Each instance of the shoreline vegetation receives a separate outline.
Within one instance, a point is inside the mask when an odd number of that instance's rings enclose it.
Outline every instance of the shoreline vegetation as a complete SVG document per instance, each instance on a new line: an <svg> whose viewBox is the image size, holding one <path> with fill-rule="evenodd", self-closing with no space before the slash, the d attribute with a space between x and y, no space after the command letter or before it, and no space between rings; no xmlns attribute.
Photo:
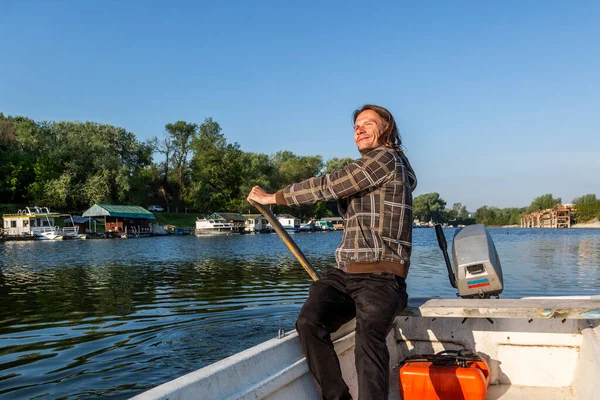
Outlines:
<svg viewBox="0 0 600 400"><path fill-rule="evenodd" d="M443 223L448 223L454 226L477 223L492 227L521 227L521 216L530 214L550 209L555 209L563 204L562 198L554 198L552 194L546 194L536 197L529 206L520 208L516 207L502 209L486 205L479 208L474 212L469 212L462 203L454 203L451 209L447 209L445 200L437 193L430 193L415 197L413 204L413 212L415 219L426 222ZM571 203L577 212L571 228L593 228L600 227L600 203L595 194L588 194L575 198Z"/></svg>
<svg viewBox="0 0 600 400"><path fill-rule="evenodd" d="M593 229L600 228L600 221L595 220L597 221L592 221L588 222L575 224L570 227L570 229ZM507 228L538 229L549 229L547 228L528 228L522 227L519 225L504 225L500 226L491 226L489 227Z"/></svg>
<svg viewBox="0 0 600 400"><path fill-rule="evenodd" d="M600 221L597 219L595 219L590 221L574 224L576 225L571 226L571 228L600 228Z"/></svg>
<svg viewBox="0 0 600 400"><path fill-rule="evenodd" d="M354 159L349 157L325 160L320 155L300 156L286 149L270 155L243 151L238 143L229 143L218 123L209 117L199 124L182 121L165 124L162 136L142 141L124 128L95 122L63 121L36 121L24 116L6 116L0 112L0 213L13 213L27 205L49 206L52 210L77 215L94 204L150 205L159 205L175 217L170 222L155 212L160 223L172 225L187 224L197 216L209 215L214 212L258 213L246 200L247 193L257 185L272 193L289 184L341 169ZM463 203L454 203L450 209L436 192L415 196L413 203L414 218L421 222L446 223L454 226L480 223L490 226L505 226L520 225L520 216L562 205L562 200L547 193L538 197L527 207L503 209L486 205L471 213ZM574 227L597 227L600 216L600 203L595 194L587 194L572 200L577 212ZM315 205L293 208L274 206L273 213L288 213L305 220L337 216L337 207L332 203L316 203ZM189 215L179 222L180 215Z"/></svg>

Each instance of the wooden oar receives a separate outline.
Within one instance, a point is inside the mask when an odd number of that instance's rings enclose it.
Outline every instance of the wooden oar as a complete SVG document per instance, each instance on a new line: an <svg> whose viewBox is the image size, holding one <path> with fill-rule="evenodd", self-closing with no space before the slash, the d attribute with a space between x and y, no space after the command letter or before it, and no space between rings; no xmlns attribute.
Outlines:
<svg viewBox="0 0 600 400"><path fill-rule="evenodd" d="M308 259L304 255L273 213L267 206L259 204L253 201L249 202L258 209L271 225L289 249L295 256L312 279L316 281L320 278L318 274Z"/></svg>

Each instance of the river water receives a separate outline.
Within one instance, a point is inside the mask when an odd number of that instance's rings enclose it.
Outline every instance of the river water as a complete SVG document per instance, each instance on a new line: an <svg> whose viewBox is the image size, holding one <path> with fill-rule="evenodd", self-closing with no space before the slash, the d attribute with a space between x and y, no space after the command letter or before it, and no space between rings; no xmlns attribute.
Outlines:
<svg viewBox="0 0 600 400"><path fill-rule="evenodd" d="M276 235L242 235L223 237L159 237L129 240L47 241L0 243L0 398L73 399L108 398L123 399L274 337L280 328L293 329L295 318L307 294L310 278ZM600 295L600 230L563 230L503 229L490 229L502 263L505 282L504 299L540 295ZM455 290L449 285L444 262L432 229L415 229L413 254L408 282L410 301L433 297L455 297ZM298 234L293 237L318 270L334 264L333 252L342 237L340 232ZM453 229L445 229L450 248Z"/></svg>

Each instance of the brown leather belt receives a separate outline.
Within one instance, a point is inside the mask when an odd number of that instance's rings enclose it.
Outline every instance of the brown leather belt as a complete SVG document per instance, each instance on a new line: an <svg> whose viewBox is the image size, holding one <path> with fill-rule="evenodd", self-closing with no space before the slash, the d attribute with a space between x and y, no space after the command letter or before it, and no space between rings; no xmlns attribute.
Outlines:
<svg viewBox="0 0 600 400"><path fill-rule="evenodd" d="M345 271L348 273L392 273L405 279L406 279L408 271L408 266L405 264L390 262L381 261L381 262L364 263L356 262L349 262Z"/></svg>

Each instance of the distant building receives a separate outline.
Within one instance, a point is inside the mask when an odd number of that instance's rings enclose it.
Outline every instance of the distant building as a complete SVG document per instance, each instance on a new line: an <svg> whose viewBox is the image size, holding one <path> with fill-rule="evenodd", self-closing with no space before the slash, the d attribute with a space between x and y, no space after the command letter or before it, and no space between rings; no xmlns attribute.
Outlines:
<svg viewBox="0 0 600 400"><path fill-rule="evenodd" d="M268 227L268 223L266 219L260 214L245 214L243 215L246 219L245 226L245 231L249 233L265 233L269 230Z"/></svg>
<svg viewBox="0 0 600 400"><path fill-rule="evenodd" d="M114 205L96 204L82 214L83 217L94 218L103 218L105 222L105 232L120 234L119 233L151 234L151 221L156 219L152 213L140 206Z"/></svg>
<svg viewBox="0 0 600 400"><path fill-rule="evenodd" d="M284 228L292 228L296 230L300 228L301 223L301 219L293 216L289 214L280 214L276 217Z"/></svg>

